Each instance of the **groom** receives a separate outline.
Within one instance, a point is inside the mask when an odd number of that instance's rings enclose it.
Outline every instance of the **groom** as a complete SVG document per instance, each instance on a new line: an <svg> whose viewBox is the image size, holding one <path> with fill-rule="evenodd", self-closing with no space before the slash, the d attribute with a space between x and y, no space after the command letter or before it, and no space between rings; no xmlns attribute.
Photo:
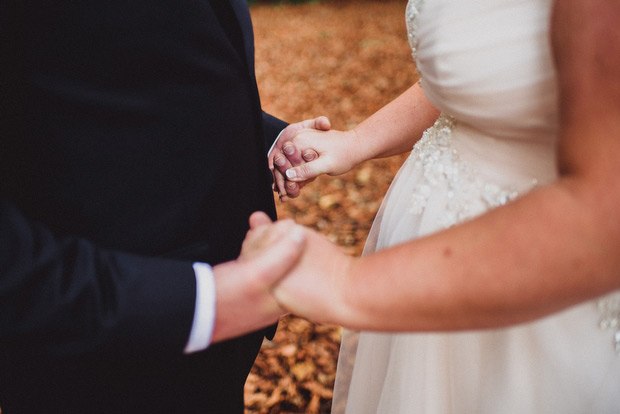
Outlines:
<svg viewBox="0 0 620 414"><path fill-rule="evenodd" d="M279 278L295 260L299 249L290 243L250 261L232 261L239 253L250 213L258 209L276 216L265 152L286 124L262 112L254 75L253 44L250 17L245 0L140 0L26 1L8 0L0 5L0 32L2 97L0 111L0 400L3 414L176 413L243 413L243 385L264 336L281 311L253 281ZM224 340L249 331L255 332L232 340Z"/></svg>

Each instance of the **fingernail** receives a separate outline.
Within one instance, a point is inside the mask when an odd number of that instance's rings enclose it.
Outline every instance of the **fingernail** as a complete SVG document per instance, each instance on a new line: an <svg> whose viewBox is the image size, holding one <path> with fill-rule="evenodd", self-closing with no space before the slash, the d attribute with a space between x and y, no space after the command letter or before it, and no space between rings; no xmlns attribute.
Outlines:
<svg viewBox="0 0 620 414"><path fill-rule="evenodd" d="M314 151L310 151L303 155L303 159L306 161L312 161L316 158L316 154Z"/></svg>
<svg viewBox="0 0 620 414"><path fill-rule="evenodd" d="M295 170L293 169L289 169L287 170L286 171L286 176L291 179L293 179L297 177L297 174Z"/></svg>
<svg viewBox="0 0 620 414"><path fill-rule="evenodd" d="M285 145L283 148L283 152L288 155L292 155L295 151L295 147L292 145Z"/></svg>
<svg viewBox="0 0 620 414"><path fill-rule="evenodd" d="M278 166L283 166L285 163L285 159L284 157L281 157L274 159L274 163Z"/></svg>
<svg viewBox="0 0 620 414"><path fill-rule="evenodd" d="M297 187L296 183L291 182L287 182L287 187L290 189L295 189Z"/></svg>

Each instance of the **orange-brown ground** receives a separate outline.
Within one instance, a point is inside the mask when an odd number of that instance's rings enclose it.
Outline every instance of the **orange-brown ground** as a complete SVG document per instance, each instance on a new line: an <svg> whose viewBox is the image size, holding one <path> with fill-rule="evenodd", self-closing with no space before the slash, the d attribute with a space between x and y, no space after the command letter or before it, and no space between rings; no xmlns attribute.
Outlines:
<svg viewBox="0 0 620 414"><path fill-rule="evenodd" d="M404 18L406 0L392 1L321 2L298 5L276 5L258 4L251 7L255 33L257 78L264 109L290 123L324 114L330 117L333 127L340 129L352 127L387 103L415 82L417 77L407 40ZM275 340L265 342L246 384L246 414L271 413L329 413L341 331L338 327L314 324L302 319L290 316L281 320ZM317 229L352 255L359 255L373 219L387 188L405 156L366 162L341 177L321 177L305 188L299 198L277 206L280 217L292 217L298 222Z"/></svg>

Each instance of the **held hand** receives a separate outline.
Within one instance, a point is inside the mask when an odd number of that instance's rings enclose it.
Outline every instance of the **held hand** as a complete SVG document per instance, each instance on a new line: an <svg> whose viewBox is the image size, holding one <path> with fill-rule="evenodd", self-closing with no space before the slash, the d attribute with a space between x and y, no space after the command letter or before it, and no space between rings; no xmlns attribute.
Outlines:
<svg viewBox="0 0 620 414"><path fill-rule="evenodd" d="M242 245L242 250L238 260L241 261L247 261L260 256L274 244L285 238L290 238L294 240L303 240L305 235L301 226L297 226L294 221L289 219L272 222L270 218L263 212L256 212L251 215L249 220L250 228Z"/></svg>
<svg viewBox="0 0 620 414"><path fill-rule="evenodd" d="M289 168L300 165L309 160L314 159L311 152L304 154L297 152L295 147L287 144L291 141L298 132L305 129L313 129L327 131L331 128L330 122L327 117L321 116L314 119L304 121L287 126L282 132L269 155L268 164L274 176L274 188L280 195L281 201L286 201L288 197L294 198L298 196L300 188L304 186L297 183L291 182L286 183L284 172Z"/></svg>
<svg viewBox="0 0 620 414"><path fill-rule="evenodd" d="M339 175L347 172L361 161L357 149L357 133L353 130L344 132L335 130L327 132L306 129L299 132L290 144L296 147L296 153L307 154L313 159L306 159L307 163L298 165L294 165L285 172L287 179L293 182L304 183L314 179L321 174ZM316 153L318 157L312 155Z"/></svg>
<svg viewBox="0 0 620 414"><path fill-rule="evenodd" d="M265 327L275 322L285 312L277 303L271 293L272 285L282 278L298 262L304 247L304 233L291 221L284 221L268 226L271 221L265 214L254 216L254 228L248 232L241 256L236 260L217 265L213 268L216 287L216 315L213 342L225 340Z"/></svg>
<svg viewBox="0 0 620 414"><path fill-rule="evenodd" d="M351 281L355 259L344 254L338 247L316 232L305 229L306 247L302 258L291 272L274 288L273 293L281 306L290 312L316 322L329 323L348 321L354 319L354 306L347 299L348 285Z"/></svg>

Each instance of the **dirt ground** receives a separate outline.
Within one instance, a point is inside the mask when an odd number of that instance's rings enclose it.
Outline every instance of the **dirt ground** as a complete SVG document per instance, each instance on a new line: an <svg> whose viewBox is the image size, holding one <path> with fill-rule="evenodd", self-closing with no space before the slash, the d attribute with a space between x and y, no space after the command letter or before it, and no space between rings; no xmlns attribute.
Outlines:
<svg viewBox="0 0 620 414"><path fill-rule="evenodd" d="M345 129L353 127L404 91L418 79L407 40L404 16L406 0L395 1L365 1L329 3L324 2L299 5L275 5L255 4L251 9L255 32L257 78L264 108L268 112L290 122L327 114L334 128ZM293 316L282 319L274 341L265 341L245 387L246 414L315 413L329 413L341 332L339 327L315 324ZM381 200L391 181L406 155L370 161L339 177L321 177L305 188L299 198L277 206L280 217L290 217L321 232L351 255L359 255Z"/></svg>

